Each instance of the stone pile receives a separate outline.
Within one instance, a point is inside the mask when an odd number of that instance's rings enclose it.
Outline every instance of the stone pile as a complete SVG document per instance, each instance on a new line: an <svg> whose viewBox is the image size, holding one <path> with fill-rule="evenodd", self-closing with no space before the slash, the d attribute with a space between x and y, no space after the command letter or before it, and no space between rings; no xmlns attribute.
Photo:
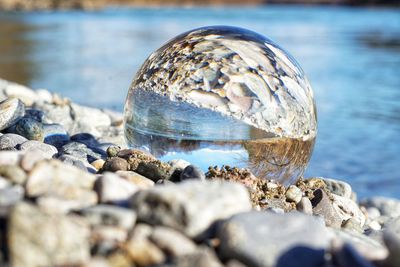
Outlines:
<svg viewBox="0 0 400 267"><path fill-rule="evenodd" d="M200 267L227 266L231 267L252 266L280 267L299 266L315 267L320 266L343 267L400 266L400 200L378 197L364 200L358 203L350 185L342 181L318 177L298 180L296 184L286 187L274 181L258 179L249 171L232 167L210 168L206 174L190 163L182 160L163 162L144 152L125 148L122 131L122 115L111 111L84 107L45 90L35 90L0 79L0 266L75 266L96 267L117 266Z"/></svg>

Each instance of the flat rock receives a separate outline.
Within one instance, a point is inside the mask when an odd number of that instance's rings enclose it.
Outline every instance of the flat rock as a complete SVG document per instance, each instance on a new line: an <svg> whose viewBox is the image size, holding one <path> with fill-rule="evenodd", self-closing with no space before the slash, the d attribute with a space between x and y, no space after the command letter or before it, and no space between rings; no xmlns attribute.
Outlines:
<svg viewBox="0 0 400 267"><path fill-rule="evenodd" d="M300 213L294 213L278 214L270 212L260 212L253 211L235 215L220 225L217 235L220 240L220 255L224 260L233 259L238 260L248 266L261 266L265 267L280 266L321 266L324 262L324 251L329 247L332 237L321 221L313 217Z"/></svg>
<svg viewBox="0 0 400 267"><path fill-rule="evenodd" d="M91 148L82 143L76 142L70 142L66 144L60 149L60 154L65 155L69 155L89 162L89 163L98 159L105 159L106 157L106 152L100 149L95 148Z"/></svg>
<svg viewBox="0 0 400 267"><path fill-rule="evenodd" d="M167 227L157 226L153 230L150 236L149 235L150 240L154 243L162 250L168 255L172 257L176 257L188 254L195 252L197 248L195 243L190 239L178 231Z"/></svg>
<svg viewBox="0 0 400 267"><path fill-rule="evenodd" d="M0 102L0 131L5 129L13 125L24 116L25 109L24 105L19 99L15 98L10 98Z"/></svg>
<svg viewBox="0 0 400 267"><path fill-rule="evenodd" d="M137 186L141 189L148 189L154 186L155 183L151 180L135 172L131 171L117 171L116 174L125 179L129 181Z"/></svg>
<svg viewBox="0 0 400 267"><path fill-rule="evenodd" d="M11 261L11 265L15 267L44 266L66 266L79 265L89 260L90 255L89 236L89 229L87 224L77 217L58 214L47 214L31 204L25 202L21 202L15 206L11 213L8 228L8 245Z"/></svg>
<svg viewBox="0 0 400 267"><path fill-rule="evenodd" d="M332 200L329 197L324 190L318 189L314 191L314 198L311 200L313 208L313 214L316 215L320 216L325 219L324 220L327 226L329 226L335 228L340 228L344 220L340 215L336 209L334 208Z"/></svg>
<svg viewBox="0 0 400 267"><path fill-rule="evenodd" d="M181 231L190 237L196 237L204 233L211 224L216 221L230 216L237 213L247 211L251 209L251 205L248 192L245 187L240 184L230 182L214 181L203 181L189 180L176 185L169 185L161 186L138 192L131 200L131 204L138 213L139 219L150 224L167 226Z"/></svg>
<svg viewBox="0 0 400 267"><path fill-rule="evenodd" d="M106 172L100 177L97 180L94 187L99 197L100 202L103 203L115 202L124 201L128 200L133 194L139 190L137 186L124 179L113 173Z"/></svg>
<svg viewBox="0 0 400 267"><path fill-rule="evenodd" d="M14 165L0 165L0 176L7 178L7 179L13 183L18 184L24 184L26 180L27 176L23 169L18 166Z"/></svg>
<svg viewBox="0 0 400 267"><path fill-rule="evenodd" d="M13 148L17 148L15 147L27 141L29 140L20 135L11 133L8 133L1 136L0 137L0 150L3 150Z"/></svg>
<svg viewBox="0 0 400 267"><path fill-rule="evenodd" d="M356 249L358 253L367 259L371 261L378 261L382 260L386 258L388 254L387 248L375 240L363 234L352 231L335 229L330 229L334 235L334 243L336 247L340 247L347 243Z"/></svg>
<svg viewBox="0 0 400 267"><path fill-rule="evenodd" d="M19 148L22 151L30 152L32 151L36 153L40 153L45 158L51 158L58 153L58 152L57 148L51 145L43 143L38 141L32 140L25 142L20 145Z"/></svg>
<svg viewBox="0 0 400 267"><path fill-rule="evenodd" d="M64 164L57 160L43 161L36 165L29 175L26 185L26 192L29 197L50 196L61 198L66 200L75 201L81 208L89 206L97 203L97 198L96 193L92 191L96 177L75 167Z"/></svg>
<svg viewBox="0 0 400 267"><path fill-rule="evenodd" d="M105 225L119 227L128 230L132 229L136 221L136 213L132 210L112 205L96 205L98 206L90 207L85 209L80 211L80 212L92 226Z"/></svg>

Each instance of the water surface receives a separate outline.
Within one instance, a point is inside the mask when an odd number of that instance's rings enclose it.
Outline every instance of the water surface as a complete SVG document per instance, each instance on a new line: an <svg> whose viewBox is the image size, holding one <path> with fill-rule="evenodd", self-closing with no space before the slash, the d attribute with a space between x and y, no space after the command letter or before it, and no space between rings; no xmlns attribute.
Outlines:
<svg viewBox="0 0 400 267"><path fill-rule="evenodd" d="M314 152L306 175L340 178L349 181L361 197L379 194L389 196L400 197L400 16L399 9L386 9L280 6L269 7L205 8L189 9L181 8L159 9L109 9L93 13L75 12L57 12L0 14L0 77L20 82L36 88L46 88L72 98L76 102L93 106L108 107L122 111L125 97L134 74L142 63L151 52L179 33L197 27L223 24L244 27L262 33L289 51L301 64L313 86L318 110L319 130Z"/></svg>

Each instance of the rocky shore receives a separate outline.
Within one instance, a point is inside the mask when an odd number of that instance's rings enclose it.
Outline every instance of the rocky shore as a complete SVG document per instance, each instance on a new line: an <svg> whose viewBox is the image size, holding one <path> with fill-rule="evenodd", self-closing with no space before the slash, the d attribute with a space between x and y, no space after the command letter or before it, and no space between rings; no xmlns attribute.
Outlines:
<svg viewBox="0 0 400 267"><path fill-rule="evenodd" d="M96 109L79 105L46 90L35 90L0 79L0 266L74 266L97 267L115 266L202 267L222 266L237 267L246 266L287 267L296 266L319 267L400 267L400 200L380 197L375 197L359 201L348 183L338 180L319 177L300 179L293 185L286 187L276 182L259 179L247 170L230 167L212 168L206 173L182 159L164 163L144 152L125 148L122 129L122 115L113 111Z"/></svg>

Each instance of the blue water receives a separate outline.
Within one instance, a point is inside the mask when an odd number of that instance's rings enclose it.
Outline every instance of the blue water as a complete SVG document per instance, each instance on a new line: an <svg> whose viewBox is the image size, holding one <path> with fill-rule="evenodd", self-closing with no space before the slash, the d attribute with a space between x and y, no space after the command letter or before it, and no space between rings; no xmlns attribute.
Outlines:
<svg viewBox="0 0 400 267"><path fill-rule="evenodd" d="M16 80L37 88L46 88L69 97L79 103L122 110L125 96L134 74L146 57L154 50L179 33L199 26L222 24L244 27L262 33L288 50L301 64L313 86L318 110L319 132L313 156L306 175L340 178L349 182L361 197L376 195L400 197L400 10L359 8L280 6L264 7L204 8L191 9L179 8L157 9L108 9L104 11L88 13L78 12L61 12L0 14L0 77Z"/></svg>

